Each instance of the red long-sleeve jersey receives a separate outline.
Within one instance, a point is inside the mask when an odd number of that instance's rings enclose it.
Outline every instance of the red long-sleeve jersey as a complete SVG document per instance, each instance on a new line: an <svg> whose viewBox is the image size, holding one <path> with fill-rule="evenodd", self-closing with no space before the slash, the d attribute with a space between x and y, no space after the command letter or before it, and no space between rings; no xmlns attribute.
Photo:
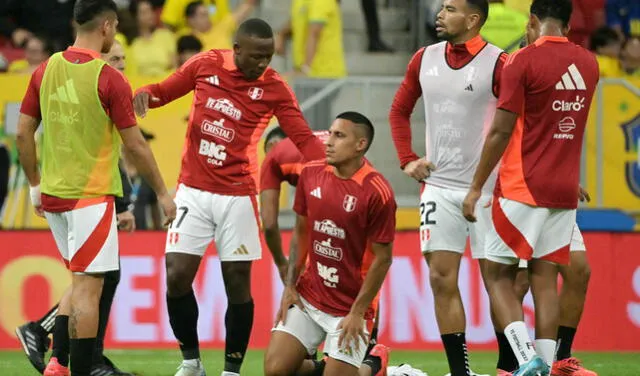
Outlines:
<svg viewBox="0 0 640 376"><path fill-rule="evenodd" d="M284 131L308 160L324 158L322 143L312 133L300 110L293 92L276 71L268 67L261 77L253 81L248 81L234 63L233 50L210 50L194 56L173 74L161 83L146 86L138 90L147 92L158 100L150 100L150 107L160 107L194 90L194 96L183 153L179 182L191 187L218 194L240 196L257 194L258 178L257 147L260 139L271 118L275 115Z"/></svg>

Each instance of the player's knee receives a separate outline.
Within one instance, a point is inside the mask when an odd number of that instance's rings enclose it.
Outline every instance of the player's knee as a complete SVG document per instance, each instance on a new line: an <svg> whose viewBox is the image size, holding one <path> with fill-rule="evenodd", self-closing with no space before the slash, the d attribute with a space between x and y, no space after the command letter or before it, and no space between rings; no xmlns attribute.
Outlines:
<svg viewBox="0 0 640 376"><path fill-rule="evenodd" d="M224 262L222 268L225 287L229 303L234 304L240 304L251 300L251 285L250 281L251 275L251 266L250 262Z"/></svg>
<svg viewBox="0 0 640 376"><path fill-rule="evenodd" d="M173 297L186 295L191 289L192 281L190 281L188 277L183 268L182 268L177 265L167 265L166 276L167 287L167 291L168 295Z"/></svg>
<svg viewBox="0 0 640 376"><path fill-rule="evenodd" d="M452 295L456 294L458 292L457 277L457 273L450 271L444 272L433 268L430 272L430 282L433 293L440 296L445 295L445 296Z"/></svg>
<svg viewBox="0 0 640 376"><path fill-rule="evenodd" d="M570 267L569 273L570 275L564 283L568 283L572 285L576 289L586 290L588 284L590 279L591 273L590 265L586 262L585 262L569 266Z"/></svg>

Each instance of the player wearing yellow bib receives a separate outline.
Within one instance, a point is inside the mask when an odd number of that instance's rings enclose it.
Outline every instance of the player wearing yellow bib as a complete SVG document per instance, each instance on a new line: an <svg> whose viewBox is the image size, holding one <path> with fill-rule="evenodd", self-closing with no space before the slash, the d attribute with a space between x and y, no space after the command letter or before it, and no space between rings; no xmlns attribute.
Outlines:
<svg viewBox="0 0 640 376"><path fill-rule="evenodd" d="M100 59L100 52L109 52L115 36L117 23L116 6L113 0L77 0L74 9L74 19L77 24L77 36L73 47L54 55L34 72L22 104L18 127L17 143L21 164L29 181L32 202L38 214L46 217L60 252L68 268L73 272L69 322L71 371L74 376L90 376L98 326L99 304L103 283L104 273L119 269L119 261L114 196L122 196L122 187L118 170L120 136L135 161L138 170L154 188L168 221L174 220L176 208L161 178L156 162L137 125L133 113L131 88L123 75ZM38 170L34 136L41 120L43 124L42 176Z"/></svg>

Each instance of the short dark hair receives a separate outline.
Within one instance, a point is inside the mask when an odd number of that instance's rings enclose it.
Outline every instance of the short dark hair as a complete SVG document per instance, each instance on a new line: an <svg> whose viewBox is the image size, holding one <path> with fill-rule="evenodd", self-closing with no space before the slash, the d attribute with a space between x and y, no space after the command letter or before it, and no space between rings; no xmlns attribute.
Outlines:
<svg viewBox="0 0 640 376"><path fill-rule="evenodd" d="M178 54L189 51L195 51L199 52L203 50L203 45L200 40L196 37L192 35L184 35L177 40L177 52Z"/></svg>
<svg viewBox="0 0 640 376"><path fill-rule="evenodd" d="M480 22L480 26L484 25L484 24L488 18L489 14L489 5L488 0L466 0L469 7L474 9L478 11L480 14L481 18Z"/></svg>
<svg viewBox="0 0 640 376"><path fill-rule="evenodd" d="M109 12L117 13L117 4L112 0L77 0L74 6L73 15L74 21L81 27L89 30L94 28L98 25L87 25L104 13Z"/></svg>
<svg viewBox="0 0 640 376"><path fill-rule="evenodd" d="M365 152L368 151L373 141L375 133L373 125L371 121L364 115L358 112L352 111L348 111L340 114L336 116L336 119L342 119L350 121L364 129L366 138L368 142Z"/></svg>
<svg viewBox="0 0 640 376"><path fill-rule="evenodd" d="M613 43L617 43L621 42L620 36L618 34L615 30L607 26L603 26L592 33L590 39L590 46L591 50L596 51L600 48L609 45Z"/></svg>
<svg viewBox="0 0 640 376"><path fill-rule="evenodd" d="M270 25L265 21L259 18L252 18L245 21L238 27L237 34L239 36L253 36L258 38L265 39L273 38L273 31Z"/></svg>
<svg viewBox="0 0 640 376"><path fill-rule="evenodd" d="M571 0L534 0L530 9L530 14L535 15L541 21L548 18L554 19L562 22L563 27L568 27L572 12L572 5Z"/></svg>
<svg viewBox="0 0 640 376"><path fill-rule="evenodd" d="M199 6L204 6L204 3L200 0L195 0L197 1L193 1L188 4L185 10L185 14L186 18L189 18L194 16Z"/></svg>
<svg viewBox="0 0 640 376"><path fill-rule="evenodd" d="M268 132L265 138L265 143L264 141L265 148L265 152L266 150L267 144L274 138L278 137L283 139L287 138L287 136L285 132L279 127L275 127Z"/></svg>

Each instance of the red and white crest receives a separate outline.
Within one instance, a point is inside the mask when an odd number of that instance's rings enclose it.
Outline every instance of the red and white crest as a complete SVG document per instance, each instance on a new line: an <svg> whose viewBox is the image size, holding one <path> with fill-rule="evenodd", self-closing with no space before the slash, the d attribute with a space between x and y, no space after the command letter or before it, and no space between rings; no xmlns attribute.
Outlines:
<svg viewBox="0 0 640 376"><path fill-rule="evenodd" d="M262 98L263 94L263 88L253 87L249 89L248 93L249 97L253 100L258 100Z"/></svg>
<svg viewBox="0 0 640 376"><path fill-rule="evenodd" d="M169 244L172 245L178 244L177 243L179 239L179 233L171 232L170 232L168 236L169 236Z"/></svg>
<svg viewBox="0 0 640 376"><path fill-rule="evenodd" d="M357 198L351 195L345 195L345 197L343 203L343 207L346 212L352 212L355 210L357 202Z"/></svg>

